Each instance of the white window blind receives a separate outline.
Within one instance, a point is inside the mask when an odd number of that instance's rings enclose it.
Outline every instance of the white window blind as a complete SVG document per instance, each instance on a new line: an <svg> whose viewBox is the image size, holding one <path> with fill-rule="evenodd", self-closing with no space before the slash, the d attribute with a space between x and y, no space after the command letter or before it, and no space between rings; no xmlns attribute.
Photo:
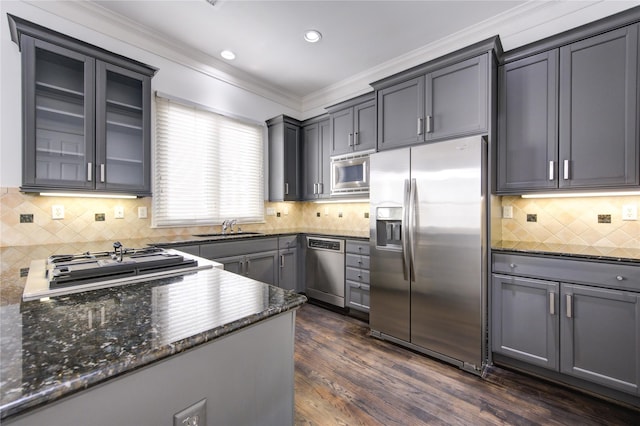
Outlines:
<svg viewBox="0 0 640 426"><path fill-rule="evenodd" d="M264 221L263 146L263 127L225 116L200 108L182 103L156 95L156 111L155 182L153 202L153 218L155 226L193 226L219 224L226 219L236 219L241 223Z"/></svg>

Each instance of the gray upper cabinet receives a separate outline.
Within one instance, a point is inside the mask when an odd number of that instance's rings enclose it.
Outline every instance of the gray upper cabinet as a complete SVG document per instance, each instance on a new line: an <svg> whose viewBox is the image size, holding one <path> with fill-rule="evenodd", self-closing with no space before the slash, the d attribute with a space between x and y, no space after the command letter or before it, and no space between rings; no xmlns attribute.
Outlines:
<svg viewBox="0 0 640 426"><path fill-rule="evenodd" d="M287 116L279 116L267 121L268 129L269 163L269 201L295 201L301 198L300 184L300 122Z"/></svg>
<svg viewBox="0 0 640 426"><path fill-rule="evenodd" d="M327 118L320 121L316 121L304 125L302 129L302 197L305 200L310 200L322 198L328 198L330 195L330 164L329 153L331 141L330 136L330 128L329 119Z"/></svg>
<svg viewBox="0 0 640 426"><path fill-rule="evenodd" d="M621 188L640 185L640 155L638 94L638 23L589 37L585 36L585 30L560 38L564 45L538 53L524 49L513 54L517 60L510 61L510 53L499 72L498 137L496 187L497 193L517 193L556 189L578 189ZM570 43L571 38L578 41Z"/></svg>
<svg viewBox="0 0 640 426"><path fill-rule="evenodd" d="M640 293L628 292L562 283L563 310L561 318L561 339L563 343L561 359L561 372L612 388L640 396Z"/></svg>
<svg viewBox="0 0 640 426"><path fill-rule="evenodd" d="M425 91L425 101L426 113L423 130L427 140L442 139L456 137L460 135L486 133L488 126L488 99L488 53L483 55L449 66L426 75Z"/></svg>
<svg viewBox="0 0 640 426"><path fill-rule="evenodd" d="M378 150L389 149L418 143L456 137L471 134L487 133L488 129L489 89L489 52L484 54L440 68L406 81L378 90L377 94L378 110Z"/></svg>
<svg viewBox="0 0 640 426"><path fill-rule="evenodd" d="M331 147L330 156L346 154L353 152L375 149L376 145L376 117L375 100L372 93L333 106L328 109L330 115Z"/></svg>
<svg viewBox="0 0 640 426"><path fill-rule="evenodd" d="M559 105L561 178L559 182L559 188L604 187L619 187L639 184L638 169L639 165L638 116L638 25L636 24L571 44L560 48L560 101Z"/></svg>
<svg viewBox="0 0 640 426"><path fill-rule="evenodd" d="M497 189L501 191L513 191L535 189L548 189L557 187L557 174L555 170L558 153L558 130L557 113L558 91L558 48L504 65L499 68L498 99L498 144Z"/></svg>
<svg viewBox="0 0 640 426"><path fill-rule="evenodd" d="M35 192L49 189L64 190L103 191L141 195L151 195L150 166L150 126L151 78L156 70L143 64L127 59L15 17L9 16L13 40L18 43L22 54L23 92L23 181L21 189L27 192Z"/></svg>
<svg viewBox="0 0 640 426"><path fill-rule="evenodd" d="M378 149L382 150L411 145L424 141L424 135L421 122L424 118L424 77L422 76L377 91L378 113L377 123L378 127Z"/></svg>

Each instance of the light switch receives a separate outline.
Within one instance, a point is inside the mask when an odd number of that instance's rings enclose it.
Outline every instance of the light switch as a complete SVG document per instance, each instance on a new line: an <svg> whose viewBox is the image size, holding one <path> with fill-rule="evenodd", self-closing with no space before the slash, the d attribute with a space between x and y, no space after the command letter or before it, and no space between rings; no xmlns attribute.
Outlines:
<svg viewBox="0 0 640 426"><path fill-rule="evenodd" d="M627 204L622 206L622 220L625 221L633 221L637 220L637 205L635 204Z"/></svg>
<svg viewBox="0 0 640 426"><path fill-rule="evenodd" d="M123 219L124 217L124 208L121 206L116 206L114 209L114 218L117 219Z"/></svg>
<svg viewBox="0 0 640 426"><path fill-rule="evenodd" d="M513 207L511 206L503 206L502 209L502 217L506 219L512 219L513 217Z"/></svg>
<svg viewBox="0 0 640 426"><path fill-rule="evenodd" d="M139 220L140 219L144 219L147 218L147 207L145 206L140 206L137 211Z"/></svg>
<svg viewBox="0 0 640 426"><path fill-rule="evenodd" d="M64 219L64 206L62 205L52 205L52 219L56 220L63 219Z"/></svg>

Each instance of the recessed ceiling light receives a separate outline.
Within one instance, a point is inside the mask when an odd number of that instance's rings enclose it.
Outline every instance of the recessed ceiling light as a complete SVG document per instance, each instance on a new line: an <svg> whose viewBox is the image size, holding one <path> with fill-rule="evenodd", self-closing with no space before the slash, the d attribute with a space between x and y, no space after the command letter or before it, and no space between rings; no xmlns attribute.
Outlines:
<svg viewBox="0 0 640 426"><path fill-rule="evenodd" d="M229 60L234 60L236 56L232 51L228 50L225 50L221 52L221 55L224 59Z"/></svg>
<svg viewBox="0 0 640 426"><path fill-rule="evenodd" d="M320 32L316 30L307 30L304 35L304 39L308 42L312 43L319 42L322 37L322 36Z"/></svg>

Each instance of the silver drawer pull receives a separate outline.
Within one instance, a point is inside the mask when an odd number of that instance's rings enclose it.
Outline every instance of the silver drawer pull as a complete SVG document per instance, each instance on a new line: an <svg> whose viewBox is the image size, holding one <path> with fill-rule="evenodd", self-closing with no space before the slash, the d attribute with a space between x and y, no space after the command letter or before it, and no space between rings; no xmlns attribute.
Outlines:
<svg viewBox="0 0 640 426"><path fill-rule="evenodd" d="M92 164L93 163L89 162L87 164L87 179L88 181L92 181Z"/></svg>
<svg viewBox="0 0 640 426"><path fill-rule="evenodd" d="M550 161L549 162L549 180L552 181L554 180L554 161L552 160Z"/></svg>
<svg viewBox="0 0 640 426"><path fill-rule="evenodd" d="M515 268L516 266L516 264L512 263L509 264L510 268Z"/></svg>
<svg viewBox="0 0 640 426"><path fill-rule="evenodd" d="M566 180L570 179L570 164L569 160L564 160L563 177Z"/></svg>
<svg viewBox="0 0 640 426"><path fill-rule="evenodd" d="M572 318L572 296L569 294L567 294L566 297L566 314L568 318Z"/></svg>
<svg viewBox="0 0 640 426"><path fill-rule="evenodd" d="M549 307L550 315L555 315L555 294L552 292L550 292L549 295Z"/></svg>
<svg viewBox="0 0 640 426"><path fill-rule="evenodd" d="M623 276L619 275L615 277L617 278L616 279L619 281L623 281L625 278Z"/></svg>

